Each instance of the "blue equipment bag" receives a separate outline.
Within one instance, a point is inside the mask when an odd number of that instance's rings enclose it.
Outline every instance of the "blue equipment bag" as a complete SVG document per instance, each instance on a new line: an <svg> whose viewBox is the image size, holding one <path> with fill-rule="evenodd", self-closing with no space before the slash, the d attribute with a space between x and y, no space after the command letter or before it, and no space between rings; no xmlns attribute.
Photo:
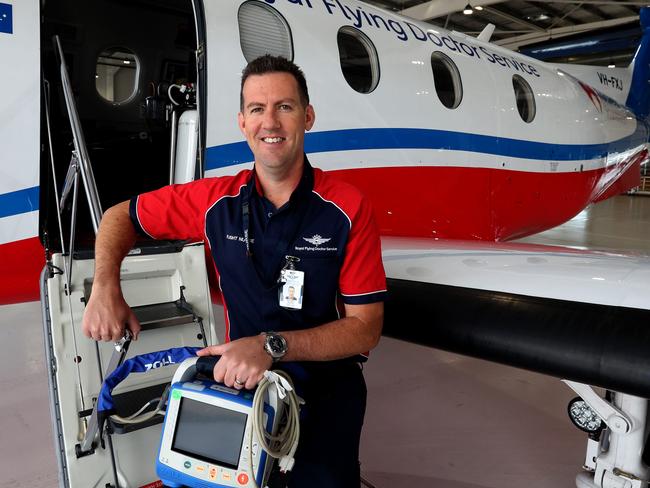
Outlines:
<svg viewBox="0 0 650 488"><path fill-rule="evenodd" d="M174 348L135 356L126 360L105 378L99 393L97 407L98 422L100 427L99 431L102 432L105 421L115 412L112 393L113 389L131 373L144 373L151 370L181 363L186 359L196 356L196 352L203 348L197 347L184 347L180 348Z"/></svg>

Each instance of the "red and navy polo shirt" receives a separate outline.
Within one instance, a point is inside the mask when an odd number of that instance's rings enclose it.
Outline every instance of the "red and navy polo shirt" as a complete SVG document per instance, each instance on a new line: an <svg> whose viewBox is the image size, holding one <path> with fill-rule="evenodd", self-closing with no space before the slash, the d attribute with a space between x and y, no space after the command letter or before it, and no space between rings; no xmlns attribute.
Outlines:
<svg viewBox="0 0 650 488"><path fill-rule="evenodd" d="M176 239L205 242L223 300L226 320L226 341L270 331L297 330L316 326L341 318L343 311L341 302L349 304L366 304L385 300L386 282L382 261L379 236L369 202L354 187L310 166L306 156L302 178L286 204L277 210L262 194L253 170L245 170L234 176L208 178L181 185L173 185L135 197L130 204L131 218L137 230L155 239ZM302 310L288 310L279 306L277 280L288 255L300 258L295 268L305 272ZM249 211L248 221L250 252L246 248L244 207L247 202Z"/></svg>

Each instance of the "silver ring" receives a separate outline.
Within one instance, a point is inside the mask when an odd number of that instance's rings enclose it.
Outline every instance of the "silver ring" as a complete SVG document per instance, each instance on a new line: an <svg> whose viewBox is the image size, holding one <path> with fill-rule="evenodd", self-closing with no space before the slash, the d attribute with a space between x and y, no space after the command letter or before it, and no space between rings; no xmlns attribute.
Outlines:
<svg viewBox="0 0 650 488"><path fill-rule="evenodd" d="M234 383L237 385L242 386L246 383L239 380L240 379L235 378Z"/></svg>

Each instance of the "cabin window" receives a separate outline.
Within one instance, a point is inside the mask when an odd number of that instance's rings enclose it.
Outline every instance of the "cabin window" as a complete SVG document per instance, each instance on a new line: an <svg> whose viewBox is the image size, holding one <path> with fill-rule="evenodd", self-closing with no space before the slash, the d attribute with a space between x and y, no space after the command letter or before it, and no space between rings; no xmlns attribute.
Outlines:
<svg viewBox="0 0 650 488"><path fill-rule="evenodd" d="M446 54L437 51L431 54L431 64L435 89L440 102L449 109L455 109L460 105L463 95L463 91L460 73L455 63Z"/></svg>
<svg viewBox="0 0 650 488"><path fill-rule="evenodd" d="M132 51L127 48L121 47L116 48L110 48L101 52L97 58L95 72L95 84L97 92L103 99L116 105L126 103L136 94L138 85L139 65L138 59Z"/></svg>
<svg viewBox="0 0 650 488"><path fill-rule="evenodd" d="M379 62L377 52L371 40L363 33L359 30L349 26L345 26L339 30L337 38L341 67L343 75L350 86L356 91L362 93L370 93L377 87L379 80Z"/></svg>
<svg viewBox="0 0 650 488"><path fill-rule="evenodd" d="M239 9L238 16L241 49L246 61L249 62L261 56L268 54L275 56L281 56L289 60L293 61L293 47L291 31L284 17L275 9L260 1L251 0L242 4Z"/></svg>
<svg viewBox="0 0 650 488"><path fill-rule="evenodd" d="M527 123L532 122L536 114L536 105L533 92L528 82L523 77L515 74L512 79L513 87L515 95L517 109L522 120Z"/></svg>

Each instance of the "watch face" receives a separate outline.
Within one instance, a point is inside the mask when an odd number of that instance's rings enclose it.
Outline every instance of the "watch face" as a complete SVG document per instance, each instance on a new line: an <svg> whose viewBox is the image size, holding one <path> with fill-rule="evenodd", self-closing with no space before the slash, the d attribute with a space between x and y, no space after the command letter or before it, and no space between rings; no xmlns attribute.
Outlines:
<svg viewBox="0 0 650 488"><path fill-rule="evenodd" d="M277 335L271 335L268 340L269 346L272 352L275 353L283 353L285 348L284 343L284 341L282 337Z"/></svg>
<svg viewBox="0 0 650 488"><path fill-rule="evenodd" d="M267 333L266 340L265 348L268 353L274 358L274 361L279 359L285 355L287 350L286 340L280 335L271 333Z"/></svg>

